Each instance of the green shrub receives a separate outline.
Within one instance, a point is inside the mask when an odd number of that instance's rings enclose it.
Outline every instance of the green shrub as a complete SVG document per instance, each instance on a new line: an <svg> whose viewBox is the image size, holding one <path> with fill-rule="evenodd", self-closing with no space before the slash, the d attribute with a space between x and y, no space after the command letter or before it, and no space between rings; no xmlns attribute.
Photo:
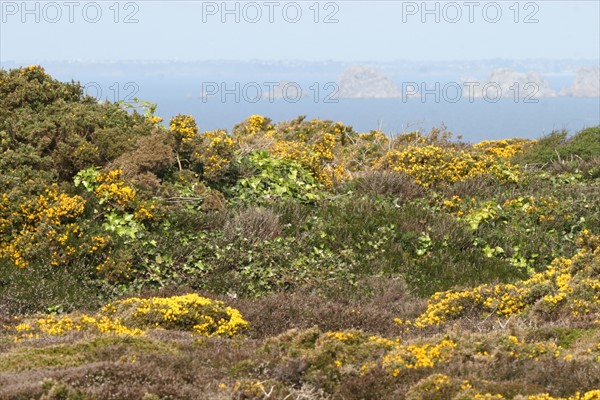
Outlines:
<svg viewBox="0 0 600 400"><path fill-rule="evenodd" d="M516 160L522 164L535 164L544 165L554 160L563 161L586 160L596 157L600 155L600 126L597 126L581 130L569 138L566 130L559 131L555 131L543 137L533 144L527 147L524 153L515 157Z"/></svg>
<svg viewBox="0 0 600 400"><path fill-rule="evenodd" d="M246 168L254 171L251 176L239 179L232 190L232 194L238 200L244 202L277 200L283 198L293 198L308 202L312 202L320 197L319 185L311 175L297 162L292 160L273 158L265 151L256 151L241 161L247 164Z"/></svg>

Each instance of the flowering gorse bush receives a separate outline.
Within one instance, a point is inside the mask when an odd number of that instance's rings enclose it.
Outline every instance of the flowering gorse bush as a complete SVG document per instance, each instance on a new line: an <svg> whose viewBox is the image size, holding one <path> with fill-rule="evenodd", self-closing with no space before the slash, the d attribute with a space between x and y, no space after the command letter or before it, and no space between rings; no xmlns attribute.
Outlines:
<svg viewBox="0 0 600 400"><path fill-rule="evenodd" d="M477 143L472 147L482 150L487 154L500 158L510 159L516 155L523 153L527 146L534 144L536 140L518 139L510 139L506 140L488 140Z"/></svg>
<svg viewBox="0 0 600 400"><path fill-rule="evenodd" d="M599 281L600 251L600 237L593 235L584 229L578 240L580 247L579 251L571 258L560 257L554 260L545 271L534 274L530 279L511 284L482 285L469 290L438 292L429 299L427 310L413 322L398 320L398 324L404 326L413 325L418 328L440 324L467 314L473 314L485 317L490 314L499 317L508 317L527 313L544 318L556 318L560 315L580 318L587 315L593 316L600 312L600 285Z"/></svg>
<svg viewBox="0 0 600 400"><path fill-rule="evenodd" d="M243 319L239 311L233 308L226 306L222 302L202 297L192 293L186 295L162 298L156 297L147 299L131 298L115 301L104 306L98 314L92 315L77 313L62 316L46 315L39 318L27 318L14 328L15 340L35 339L45 335L56 335L63 336L70 333L79 332L90 334L108 334L133 336L144 335L148 329L160 329L184 331L203 336L230 337L244 332L248 327L248 322Z"/></svg>
<svg viewBox="0 0 600 400"><path fill-rule="evenodd" d="M135 198L136 192L133 188L126 184L121 178L122 174L122 170L112 170L98 173L96 179L97 185L95 189L95 193L101 204L107 201L113 203L113 205L122 208L126 208L132 203Z"/></svg>
<svg viewBox="0 0 600 400"><path fill-rule="evenodd" d="M183 115L179 114L171 119L169 125L169 129L175 136L178 142L185 143L191 142L195 137L198 133L198 127L193 117L189 115Z"/></svg>
<svg viewBox="0 0 600 400"><path fill-rule="evenodd" d="M389 371L394 376L400 376L402 369L415 369L433 367L438 363L448 358L451 353L451 349L457 345L452 340L443 340L438 343L432 344L401 346L395 346L390 353L384 356L382 360L382 365L384 369Z"/></svg>
<svg viewBox="0 0 600 400"><path fill-rule="evenodd" d="M82 215L87 201L78 195L72 196L60 192L58 185L53 185L37 197L26 199L21 203L18 212L9 210L8 197L4 194L0 200L0 215L5 211L0 228L0 258L7 258L16 266L22 268L27 267L30 263L41 252L43 258L53 265L57 265L77 256L81 251L79 244L83 233L80 226L76 221ZM43 243L43 248L38 247Z"/></svg>
<svg viewBox="0 0 600 400"><path fill-rule="evenodd" d="M463 380L444 374L432 374L423 379L409 389L406 398L410 400L433 400L442 399L469 400L504 400L508 399L517 400L593 400L600 399L600 390L592 390L585 392L578 392L570 396L564 397L556 397L546 393L525 395L508 396L498 393L493 393L481 391L476 389L469 380Z"/></svg>
<svg viewBox="0 0 600 400"><path fill-rule="evenodd" d="M101 313L108 316L122 320L124 324L141 328L160 328L173 330L190 331L205 336L233 336L248 329L248 322L244 320L238 310L225 306L222 302L202 297L192 293L185 295L166 298L152 298L148 299L130 298L110 303L103 307Z"/></svg>
<svg viewBox="0 0 600 400"><path fill-rule="evenodd" d="M203 168L203 177L210 181L217 181L223 177L227 171L234 157L235 147L235 143L232 137L224 130L216 130L204 132L200 135L201 141L201 145L195 151L193 156L196 162L200 163Z"/></svg>
<svg viewBox="0 0 600 400"><path fill-rule="evenodd" d="M426 187L438 183L452 183L485 174L490 174L501 180L518 181L518 168L510 164L510 162L501 160L496 154L479 154L475 151L435 145L421 146L412 146L391 150L378 161L378 169L388 169L409 174L414 177L416 182Z"/></svg>
<svg viewBox="0 0 600 400"><path fill-rule="evenodd" d="M309 365L309 371L313 371L317 377L319 371L328 371L332 374L337 375L355 372L362 377L377 369L382 369L391 378L399 377L411 370L428 371L451 358L456 343L448 339L419 342L404 343L400 338L387 338L374 335L370 335L360 331L331 331L323 333L312 330L300 332L294 329L268 341L265 345L266 351L283 351L287 356L296 357L300 354Z"/></svg>

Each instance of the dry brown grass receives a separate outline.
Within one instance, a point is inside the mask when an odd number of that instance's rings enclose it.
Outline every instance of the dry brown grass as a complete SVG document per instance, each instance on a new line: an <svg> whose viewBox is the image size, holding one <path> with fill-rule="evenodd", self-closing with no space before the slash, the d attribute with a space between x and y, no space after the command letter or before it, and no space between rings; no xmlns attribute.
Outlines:
<svg viewBox="0 0 600 400"><path fill-rule="evenodd" d="M382 171L374 170L362 173L355 178L356 188L358 193L369 195L378 195L399 197L402 201L408 201L424 196L425 190L422 186L417 184L411 176L407 174L389 171Z"/></svg>
<svg viewBox="0 0 600 400"><path fill-rule="evenodd" d="M245 238L251 241L262 241L277 238L281 233L280 216L270 209L259 207L240 210L230 219L225 223L224 230L225 237L232 239L240 234Z"/></svg>
<svg viewBox="0 0 600 400"><path fill-rule="evenodd" d="M333 331L351 329L358 329L375 334L391 336L398 335L400 331L397 325L393 322L394 318L413 318L423 310L426 301L409 296L403 281L385 278L372 278L367 283L372 289L372 294L353 298L339 293L337 297L319 295L314 292L301 290L294 293L279 293L256 299L240 299L228 302L241 311L244 316L250 323L249 335L254 338L265 338L279 334L293 328L305 329L316 326L322 331Z"/></svg>

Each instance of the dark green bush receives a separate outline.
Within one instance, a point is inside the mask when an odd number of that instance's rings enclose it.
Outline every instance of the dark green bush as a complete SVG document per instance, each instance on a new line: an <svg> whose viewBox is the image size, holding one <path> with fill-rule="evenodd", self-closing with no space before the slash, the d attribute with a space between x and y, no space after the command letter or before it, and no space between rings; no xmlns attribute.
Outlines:
<svg viewBox="0 0 600 400"><path fill-rule="evenodd" d="M544 165L553 161L558 161L562 162L569 161L589 160L600 155L600 126L596 126L581 130L569 138L566 130L559 131L555 131L543 137L526 149L525 153L516 156L516 160L523 164L531 164Z"/></svg>

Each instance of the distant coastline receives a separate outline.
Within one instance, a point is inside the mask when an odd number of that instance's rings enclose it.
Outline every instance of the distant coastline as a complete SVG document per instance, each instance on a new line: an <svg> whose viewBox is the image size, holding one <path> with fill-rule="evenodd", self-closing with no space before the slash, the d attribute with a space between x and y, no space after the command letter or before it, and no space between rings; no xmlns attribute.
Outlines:
<svg viewBox="0 0 600 400"><path fill-rule="evenodd" d="M424 61L400 59L394 62L357 61L352 63L327 60L318 62L296 60L280 61L248 60L167 61L147 60L106 61L102 60L59 61L29 60L20 61L0 60L2 68L7 69L38 63L59 79L66 80L76 79L83 84L94 82L140 83L153 80L177 84L181 82L191 83L188 93L191 97L203 96L202 85L207 82L219 84L258 84L263 96L275 99L284 97L283 87L287 82L290 96L306 97L310 87L316 83L322 87L326 84L337 85L337 90L331 91L335 98L381 98L422 97L425 93L435 89L436 85L450 93L452 88L460 87L463 96L481 98L493 94L499 88L502 92L502 98L600 97L600 60L591 59L569 60L511 60L503 59L468 61ZM561 77L560 82L556 82L557 75ZM297 87L302 88L302 93L298 93Z"/></svg>

